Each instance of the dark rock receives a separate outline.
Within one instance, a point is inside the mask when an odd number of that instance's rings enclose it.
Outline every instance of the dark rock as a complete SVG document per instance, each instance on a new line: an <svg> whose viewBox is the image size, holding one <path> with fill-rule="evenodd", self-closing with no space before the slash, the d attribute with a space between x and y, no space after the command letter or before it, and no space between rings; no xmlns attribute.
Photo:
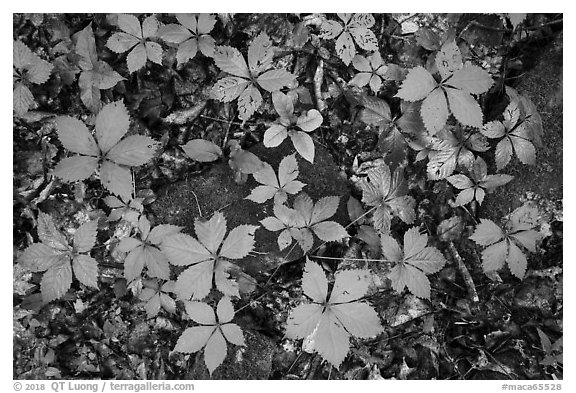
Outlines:
<svg viewBox="0 0 576 393"><path fill-rule="evenodd" d="M524 201L530 199L536 201L542 214L550 221L555 219L562 220L563 177L563 119L562 92L563 38L560 34L555 40L538 58L535 68L527 72L515 88L519 93L528 97L535 104L542 119L543 126L542 147L537 147L537 158L536 165L532 166L521 164L515 156L502 173L513 175L515 179L507 185L499 188L492 194L488 195L481 209L481 216L495 220L500 218L522 205Z"/></svg>
<svg viewBox="0 0 576 393"><path fill-rule="evenodd" d="M546 317L551 316L556 304L556 299L553 287L554 285L551 280L539 278L531 278L522 283L522 287L515 296L514 301L514 306L532 311L539 312Z"/></svg>
<svg viewBox="0 0 576 393"><path fill-rule="evenodd" d="M258 184L251 175L245 184L234 183L233 173L227 163L223 162L215 165L207 172L168 186L159 192L159 197L152 206L159 223L179 225L185 227L184 232L194 235L193 229L194 220L200 216L209 217L218 209L226 216L228 230L242 224L260 225L260 220L273 215L273 198L263 205L245 199ZM341 196L340 204L336 215L330 219L345 225L349 220L346 207L349 192L348 185L338 170L327 150L316 144L316 153L313 165L296 154L300 173L298 179L306 184L303 190L315 201L323 197L335 195ZM248 274L253 275L275 268L281 263L295 260L302 256L302 250L298 245L288 254L290 247L280 252L277 242L278 232L271 232L262 227L255 232L255 250L258 255L234 261ZM295 152L289 139L276 148L266 148L260 144L249 150L262 160L270 163L276 172L282 158ZM293 196L289 196L288 205L292 206ZM321 244L316 237L314 247Z"/></svg>
<svg viewBox="0 0 576 393"><path fill-rule="evenodd" d="M222 364L216 368L216 369L211 377L204 362L203 355L197 356L193 366L186 378L192 380L204 380L208 379L221 380L264 380L269 379L272 367L275 345L270 339L254 331L244 331L244 335L246 346L242 347L229 345L226 358Z"/></svg>

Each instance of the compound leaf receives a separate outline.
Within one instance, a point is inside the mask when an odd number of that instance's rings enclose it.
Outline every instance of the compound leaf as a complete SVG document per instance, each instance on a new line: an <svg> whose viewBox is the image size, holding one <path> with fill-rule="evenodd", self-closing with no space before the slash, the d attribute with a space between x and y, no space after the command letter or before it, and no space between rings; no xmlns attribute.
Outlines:
<svg viewBox="0 0 576 393"><path fill-rule="evenodd" d="M251 43L248 49L248 63L250 70L253 75L257 75L271 66L274 53L271 41L266 33L261 32Z"/></svg>
<svg viewBox="0 0 576 393"><path fill-rule="evenodd" d="M227 352L227 345L225 339L219 329L216 329L210 338L209 338L204 351L204 360L210 374L211 375L215 370L224 360L226 356Z"/></svg>
<svg viewBox="0 0 576 393"><path fill-rule="evenodd" d="M13 108L17 115L22 115L26 113L33 105L35 101L33 96L29 89L22 83L18 82L15 86L13 92Z"/></svg>
<svg viewBox="0 0 576 393"><path fill-rule="evenodd" d="M279 90L284 87L290 85L294 81L295 77L294 75L287 71L282 69L275 70L270 70L260 75L256 79L256 81L260 87L269 92L274 92Z"/></svg>
<svg viewBox="0 0 576 393"><path fill-rule="evenodd" d="M508 241L505 240L491 245L485 249L482 253L482 266L485 273L492 271L496 271L502 268L505 264L508 252Z"/></svg>
<svg viewBox="0 0 576 393"><path fill-rule="evenodd" d="M217 325L216 316L213 309L207 304L203 302L195 301L185 301L184 303L186 312L190 318L194 321L199 324L206 325Z"/></svg>
<svg viewBox="0 0 576 393"><path fill-rule="evenodd" d="M69 262L66 261L53 266L45 272L42 278L40 286L41 290L42 298L45 303L61 298L70 288L72 281L72 269Z"/></svg>
<svg viewBox="0 0 576 393"><path fill-rule="evenodd" d="M442 46L440 50L436 55L435 62L438 69L443 80L445 80L453 74L463 66L462 55L454 39L447 42Z"/></svg>
<svg viewBox="0 0 576 393"><path fill-rule="evenodd" d="M217 311L218 321L221 325L229 322L233 319L234 315L234 308L231 301L229 297L224 296L220 300L217 306Z"/></svg>
<svg viewBox="0 0 576 393"><path fill-rule="evenodd" d="M439 89L439 88L432 91L424 100L421 107L421 114L424 124L430 135L434 135L444 128L449 115L447 102L444 93L444 89Z"/></svg>
<svg viewBox="0 0 576 393"><path fill-rule="evenodd" d="M367 124L369 124L384 127L391 122L391 111L389 106L387 102L379 98L375 97L366 97L363 101L364 109L360 113L360 120Z"/></svg>
<svg viewBox="0 0 576 393"><path fill-rule="evenodd" d="M215 83L211 90L211 98L219 100L223 102L229 102L239 97L241 93L245 90L247 86L251 85L251 81L238 77L231 76L233 77L226 77L219 80Z"/></svg>
<svg viewBox="0 0 576 393"><path fill-rule="evenodd" d="M141 274L145 264L144 246L138 246L131 251L126 257L124 261L124 274L127 281L130 282L139 277Z"/></svg>
<svg viewBox="0 0 576 393"><path fill-rule="evenodd" d="M171 235L179 233L183 229L182 227L168 224L161 224L163 225L158 225L153 228L150 232L147 238L152 244L160 245L164 238Z"/></svg>
<svg viewBox="0 0 576 393"><path fill-rule="evenodd" d="M429 299L430 297L430 283L424 272L408 264L400 263L393 267L388 277L391 280L393 289L399 293L401 293L406 286L411 293L418 297Z"/></svg>
<svg viewBox="0 0 576 393"><path fill-rule="evenodd" d="M241 120L245 121L249 119L260 106L263 101L260 91L252 84L250 84L241 93L238 99L238 116Z"/></svg>
<svg viewBox="0 0 576 393"><path fill-rule="evenodd" d="M203 245L190 235L179 233L166 237L163 241L161 245L162 250L172 264L178 266L185 266L195 264L209 260L213 258L211 253Z"/></svg>
<svg viewBox="0 0 576 393"><path fill-rule="evenodd" d="M449 80L447 84L471 94L481 94L487 92L493 84L494 82L489 73L480 67L472 64L466 64L464 67L456 71Z"/></svg>
<svg viewBox="0 0 576 393"><path fill-rule="evenodd" d="M220 251L219 255L232 259L241 259L247 256L254 248L254 234L258 226L250 225L241 225L231 230L224 242Z"/></svg>
<svg viewBox="0 0 576 393"><path fill-rule="evenodd" d="M100 180L104 187L111 192L121 197L125 200L129 200L132 199L133 183L131 173L129 168L118 165L116 163L106 160L103 161L100 171Z"/></svg>
<svg viewBox="0 0 576 393"><path fill-rule="evenodd" d="M109 49L118 54L124 53L130 49L135 46L140 42L138 38L130 34L123 32L117 32L110 37L107 42L106 45Z"/></svg>
<svg viewBox="0 0 576 393"><path fill-rule="evenodd" d="M253 189L252 190L250 195L245 198L254 202L259 204L263 203L279 194L280 196L279 189L272 186L265 185L261 186L258 186ZM282 198L279 198L279 203L283 203Z"/></svg>
<svg viewBox="0 0 576 393"><path fill-rule="evenodd" d="M77 255L72 262L74 273L77 279L84 285L98 289L97 279L98 277L98 268L97 261L89 255Z"/></svg>
<svg viewBox="0 0 576 393"><path fill-rule="evenodd" d="M495 152L495 160L498 171L502 170L510 161L512 156L513 150L513 146L509 138L505 137L497 144Z"/></svg>
<svg viewBox="0 0 576 393"><path fill-rule="evenodd" d="M366 295L371 282L370 277L370 271L363 269L354 269L350 270L338 270L335 274L335 282L330 297L329 304L348 303L357 300Z"/></svg>
<svg viewBox="0 0 576 393"><path fill-rule="evenodd" d="M311 109L306 113L302 115L297 119L296 126L302 130L306 132L310 132L315 130L320 127L323 121L323 118L319 111L315 109Z"/></svg>
<svg viewBox="0 0 576 393"><path fill-rule="evenodd" d="M338 369L340 365L345 358L349 350L349 335L344 328L341 323L337 320L336 315L332 312L325 312L320 319L317 329L313 334L311 339L314 344L314 350L320 354L323 358Z"/></svg>
<svg viewBox="0 0 576 393"><path fill-rule="evenodd" d="M481 219L474 232L470 239L477 243L477 244L485 246L490 245L503 239L504 235L501 228L492 221L487 219Z"/></svg>
<svg viewBox="0 0 576 393"><path fill-rule="evenodd" d="M328 282L322 267L318 264L312 261L306 256L306 263L304 268L304 272L302 280L302 287L304 294L311 298L316 303L322 304L326 301L328 290Z"/></svg>
<svg viewBox="0 0 576 393"><path fill-rule="evenodd" d="M103 153L107 153L112 147L118 143L128 130L130 122L129 114L123 102L121 101L116 101L108 104L103 107L96 117L96 124L95 128L97 141L100 148Z"/></svg>
<svg viewBox="0 0 576 393"><path fill-rule="evenodd" d="M527 261L526 257L519 247L513 242L509 242L509 247L507 259L508 266L512 274L521 279L523 278L527 268Z"/></svg>
<svg viewBox="0 0 576 393"><path fill-rule="evenodd" d="M246 63L240 52L235 48L228 46L218 46L214 53L214 63L223 71L235 76L250 79L250 72Z"/></svg>
<svg viewBox="0 0 576 393"><path fill-rule="evenodd" d="M381 325L380 319L376 311L368 304L364 302L353 302L351 303L345 303L331 306L331 310L337 318L351 335L360 338L372 338L383 332L383 328Z"/></svg>
<svg viewBox="0 0 576 393"><path fill-rule="evenodd" d="M293 339L305 338L314 332L315 328L317 327L321 317L322 317L323 305L312 303L310 304L300 304L290 312L286 324L286 331L285 333L286 337Z"/></svg>
<svg viewBox="0 0 576 393"><path fill-rule="evenodd" d="M233 323L227 323L220 326L223 334L227 341L235 345L242 346L246 346L243 333L240 327Z"/></svg>
<svg viewBox="0 0 576 393"><path fill-rule="evenodd" d="M226 220L222 212L216 211L211 219L207 221L200 219L196 219L194 225L197 238L206 248L211 254L216 254L220 245L221 245L227 229Z"/></svg>
<svg viewBox="0 0 576 393"><path fill-rule="evenodd" d="M70 151L76 153L91 156L99 156L99 150L94 138L84 123L78 119L67 116L61 116L56 119L57 134L60 141L65 148Z"/></svg>
<svg viewBox="0 0 576 393"><path fill-rule="evenodd" d="M336 41L335 46L336 53L341 60L343 61L346 66L348 66L356 54L356 50L352 36L348 31L344 31L338 38Z"/></svg>
<svg viewBox="0 0 576 393"><path fill-rule="evenodd" d="M209 293L212 287L212 282L214 267L214 260L198 263L185 270L179 275L175 285L175 292L180 299L185 300L189 300L190 298L200 300L206 297Z"/></svg>
<svg viewBox="0 0 576 393"><path fill-rule="evenodd" d="M130 52L127 57L127 64L129 73L133 73L141 69L145 66L147 59L147 54L146 45L141 42L133 48Z"/></svg>
<svg viewBox="0 0 576 393"><path fill-rule="evenodd" d="M133 166L139 166L144 164L151 160L153 157L157 148L158 148L160 144L149 137L140 135L131 135L117 143L107 154L106 158L120 165Z"/></svg>
<svg viewBox="0 0 576 393"><path fill-rule="evenodd" d="M174 351L185 353L193 353L197 352L203 348L206 344L216 328L215 326L195 326L186 329L179 338L174 349Z"/></svg>
<svg viewBox="0 0 576 393"><path fill-rule="evenodd" d="M298 153L305 159L313 164L315 152L315 148L313 140L309 135L304 132L298 131L289 134L295 148Z"/></svg>
<svg viewBox="0 0 576 393"><path fill-rule="evenodd" d="M266 147L275 147L280 145L288 135L288 132L285 126L278 124L274 124L265 131L264 138L263 142Z"/></svg>
<svg viewBox="0 0 576 393"><path fill-rule="evenodd" d="M57 264L64 258L61 252L45 244L39 243L34 243L27 247L18 259L21 264L32 272L40 272L45 271Z"/></svg>
<svg viewBox="0 0 576 393"><path fill-rule="evenodd" d="M77 156L73 156L62 159L54 168L53 175L67 181L73 182L86 179L94 173L97 167L98 161L98 157Z"/></svg>
<svg viewBox="0 0 576 393"><path fill-rule="evenodd" d="M96 241L97 232L98 224L98 220L93 220L85 223L80 226L77 230L74 235L74 248L79 252L89 252L93 248Z"/></svg>
<svg viewBox="0 0 576 393"><path fill-rule="evenodd" d="M467 91L448 88L445 89L450 107L450 109L454 116L461 124L472 127L478 128L482 128L483 115L480 106L477 102Z"/></svg>
<svg viewBox="0 0 576 393"><path fill-rule="evenodd" d="M68 242L66 238L56 227L53 220L51 215L39 211L37 222L37 228L38 236L41 242L48 246L57 250L65 250L69 249Z"/></svg>
<svg viewBox="0 0 576 393"><path fill-rule="evenodd" d="M432 76L425 68L420 66L413 68L409 71L396 96L404 100L411 102L422 100L425 98L436 88L437 84Z"/></svg>

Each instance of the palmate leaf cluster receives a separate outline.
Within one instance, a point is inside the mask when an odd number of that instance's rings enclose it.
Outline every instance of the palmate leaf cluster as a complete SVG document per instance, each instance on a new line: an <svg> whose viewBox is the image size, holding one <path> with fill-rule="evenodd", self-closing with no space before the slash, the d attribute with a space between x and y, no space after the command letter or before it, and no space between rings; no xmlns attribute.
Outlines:
<svg viewBox="0 0 576 393"><path fill-rule="evenodd" d="M377 313L365 299L373 275L368 269L336 270L331 291L323 268L314 262L315 242L343 241L352 234L392 268L387 277L396 293L407 291L422 299L431 299L431 277L447 264L440 249L428 245L430 238L417 227L423 223L415 198L426 179L414 179L409 148L415 151L416 161L426 160L427 180L448 182L459 191L453 208L474 202L483 203L486 193L513 180L508 174L488 174L490 139L495 139L494 158L499 172L516 156L525 164L536 163L535 147L541 145L542 122L532 101L506 86L509 102L503 114L485 123L480 97L491 89L494 80L486 70L464 59L457 42L422 28L415 35L417 43L432 53L425 66L406 70L381 58L387 54L374 35L375 18L370 14L338 14L337 20L320 15L316 26L302 22L299 48L311 44L314 50L290 53L296 59L321 53L327 40L334 40L336 54L348 68L350 80L339 83L360 121L378 130L378 148L384 164L360 173L356 184L363 203L351 197L347 203L350 220L359 225L350 232L334 218L341 202L338 196L325 196L314 202L303 190L307 185L299 180L298 156L314 164L316 141L310 135L325 122L333 132L333 112L322 109L321 101L338 99L340 92L332 91L331 75L314 81L317 109L306 84L312 84L310 75L295 75L274 63L286 47L275 48L266 32L253 37L246 54L222 43L217 17L207 14L177 14L173 17L112 14L106 19L119 28L107 40L103 58L126 61L128 73L120 66L128 84L145 80L148 73L162 66L172 67L175 52L177 74L201 52L214 81L209 97L227 103L237 99L238 117L245 122L259 110L268 111L273 106L279 117L262 128L243 132L243 138L251 133L267 147L276 147L289 138L296 152L282 158L277 169L226 136L221 146L204 139L191 139L180 147L191 160L203 163L227 160L237 183L245 182L251 173L257 184L245 198L261 205L273 198L272 214L259 222L267 230L278 234L277 243L281 251L299 246L307 256L302 283L303 293L311 300L292 309L287 321L286 338L306 340L304 344L338 369L350 350L350 340L372 338L384 331ZM125 234L109 248L123 258L124 278L142 301L149 319L162 312L178 313L177 301L182 302L189 318L196 323L181 334L174 350L185 353L204 352L204 361L211 374L225 359L229 345L246 346L241 327L232 322L235 312L230 298L241 298L241 260L258 250L254 235L259 226L245 224L229 229L225 215L217 211L209 219L199 218L194 221L194 235L181 233L184 228L163 224L152 226L144 211L144 198L136 197L131 168L147 164L155 155L160 143L144 135L129 135L130 117L123 101L109 101L122 92L123 84L101 96L101 90L111 89L125 78L97 56L96 37L103 37L100 25L94 30L91 22L75 34L67 58L76 69L70 72L69 87L79 71L78 85L82 102L93 114L85 122L69 116L56 117L56 133L62 146L74 155L61 159L52 173L63 181L76 182L95 176L110 193L102 200L111 210L108 222L118 221ZM41 292L45 303L62 297L70 287L73 275L85 286L98 288L98 265L90 253L96 239L97 221L83 223L70 240L56 229L51 217L40 212L38 219L38 243L31 244L18 259L22 265L34 272L42 273ZM524 250L535 252L539 236L531 208L515 211L501 226L483 218L469 238L482 248L482 265L485 273L500 270L506 263L513 274L522 279L528 266ZM14 41L14 110L19 116L34 106L30 85L46 83L54 68L20 41ZM317 66L316 75L332 72L335 65L310 56L303 64ZM398 87L399 102L390 101L389 90ZM210 304L220 297L215 313ZM404 241L398 241L398 227Z"/></svg>
<svg viewBox="0 0 576 393"><path fill-rule="evenodd" d="M162 63L163 50L160 44L150 39L158 36L159 23L155 16L148 16L141 24L136 16L128 14L119 14L117 20L118 26L122 31L113 34L107 41L106 46L115 53L121 54L129 51L126 59L129 73L133 73L143 68L148 60L161 65Z"/></svg>
<svg viewBox="0 0 576 393"><path fill-rule="evenodd" d="M474 241L478 245L486 247L482 252L482 265L483 269L486 273L502 269L506 263L512 274L520 279L524 277L527 267L527 260L522 248L524 248L531 252L536 252L536 243L541 238L541 234L536 230L538 213L537 209L531 205L525 204L511 213L503 228L492 221L487 219L481 219L470 239Z"/></svg>
<svg viewBox="0 0 576 393"><path fill-rule="evenodd" d="M174 281L167 281L160 285L157 280L150 279L145 281L143 284L143 288L138 297L138 298L146 303L145 308L148 318L156 317L162 308L171 314L176 313L176 301L168 294L174 292Z"/></svg>
<svg viewBox="0 0 576 393"><path fill-rule="evenodd" d="M174 290L180 300L202 300L209 294L214 282L217 290L227 296L239 297L239 288L237 282L229 278L230 271L235 266L228 260L238 260L247 256L254 249L254 234L258 227L253 225L241 225L234 228L226 235L227 229L226 220L222 212L216 212L210 220L196 219L194 225L196 238L187 234L179 233L166 236L159 247L172 265L188 267L177 278Z"/></svg>
<svg viewBox="0 0 576 393"><path fill-rule="evenodd" d="M13 41L13 108L17 115L22 115L28 111L34 104L34 98L30 90L26 84L30 83L39 85L45 83L48 79L53 69L53 65L42 59L34 53L21 41Z"/></svg>
<svg viewBox="0 0 576 393"><path fill-rule="evenodd" d="M489 138L494 139L500 138L495 151L495 161L498 170L502 170L510 161L514 153L523 164L534 165L536 162L536 150L534 145L534 141L538 143L540 134L542 129L541 122L538 114L532 109L533 105L529 99L518 95L513 89L509 88L507 90L510 102L502 114L503 120L496 120L486 123L482 129L482 133Z"/></svg>
<svg viewBox="0 0 576 393"><path fill-rule="evenodd" d="M313 233L320 239L325 242L329 242L341 240L347 237L348 233L342 225L334 221L327 221L327 219L333 216L336 212L339 205L340 197L336 196L323 197L315 203L312 200L306 193L299 193L294 200L293 207L290 208L282 204L275 204L273 209L274 215L263 219L260 223L268 230L274 232L280 231L277 241L280 250L283 250L295 241L299 244L305 254L312 249L314 242Z"/></svg>
<svg viewBox="0 0 576 393"><path fill-rule="evenodd" d="M205 303L194 301L186 301L185 306L186 312L191 319L200 325L187 328L179 338L174 349L175 351L187 353L194 353L204 349L204 361L211 375L217 367L223 362L226 357L227 351L227 342L239 346L245 346L244 335L240 327L236 324L231 322L234 316L234 309L230 298L226 297L222 297L217 306L215 314L211 307Z"/></svg>
<svg viewBox="0 0 576 393"><path fill-rule="evenodd" d="M392 236L385 234L381 236L381 244L382 252L386 259L395 263L393 268L388 276L392 283L392 287L399 293L406 287L416 296L422 298L430 298L430 284L427 275L435 273L441 270L446 262L444 257L436 247L427 247L428 239L428 235L420 233L418 227L412 227L405 232L403 242L403 249Z"/></svg>
<svg viewBox="0 0 576 393"><path fill-rule="evenodd" d="M370 29L375 23L374 17L370 14L360 13L355 14L345 13L336 14L341 21L332 20L327 18L322 21L321 28L321 38L326 39L336 39L335 46L336 53L344 63L348 66L357 53L356 44L362 49L371 52L378 51L378 42L375 35Z"/></svg>
<svg viewBox="0 0 576 393"><path fill-rule="evenodd" d="M362 201L375 209L372 215L372 221L375 229L382 233L389 233L391 222L394 215L407 224L413 224L415 217L415 201L412 196L406 195L408 190L406 181L401 168L397 168L392 176L388 166L384 164L368 171L367 178L361 180L356 184L362 191Z"/></svg>
<svg viewBox="0 0 576 393"><path fill-rule="evenodd" d="M80 89L80 98L84 105L93 113L98 113L102 107L101 96L100 90L111 89L119 82L124 79L120 74L113 70L108 63L98 58L92 25L91 23L75 35L76 42L75 47L75 54L79 56L78 64L81 70L78 80L78 85Z"/></svg>
<svg viewBox="0 0 576 393"><path fill-rule="evenodd" d="M239 118L244 121L248 120L261 105L263 100L259 87L268 92L275 92L286 86L290 85L296 77L284 69L271 69L274 53L271 41L266 33L262 33L253 40L248 49L248 64L237 48L226 46L218 46L214 53L215 64L223 71L231 75L218 80L211 91L211 97L224 102L230 102L238 97L238 106Z"/></svg>
<svg viewBox="0 0 576 393"><path fill-rule="evenodd" d="M124 274L127 281L130 282L141 276L143 268L146 267L149 276L166 280L170 280L170 267L166 256L161 252L159 248L164 238L173 234L179 233L182 229L182 227L164 224L158 225L151 229L150 221L144 216L141 216L138 222L139 238L135 237L127 237L122 239L116 248L123 252L128 253L124 261Z"/></svg>
<svg viewBox="0 0 576 393"><path fill-rule="evenodd" d="M263 142L266 147L275 147L279 145L289 136L297 152L306 160L313 163L315 154L315 149L313 139L307 134L317 129L323 123L323 118L319 111L315 109L311 109L299 116L294 115L294 105L290 97L280 92L274 92L272 95L272 100L275 110L280 116L278 122L267 129L264 134L264 138Z"/></svg>
<svg viewBox="0 0 576 393"><path fill-rule="evenodd" d="M512 180L514 176L503 174L488 175L486 162L481 157L477 157L471 170L469 176L462 174L458 174L450 176L446 179L457 189L461 190L457 196L456 201L456 206L462 206L475 200L481 205L484 199L486 192L506 184Z"/></svg>
<svg viewBox="0 0 576 393"><path fill-rule="evenodd" d="M377 93L380 89L384 80L392 79L391 78L388 71L388 67L385 65L379 52L374 52L369 58L359 55L354 56L352 63L355 69L359 71L349 83L361 87L368 85L372 91L372 92Z"/></svg>
<svg viewBox="0 0 576 393"><path fill-rule="evenodd" d="M45 303L61 298L69 289L72 283L72 272L82 284L97 289L98 268L96 260L89 255L96 241L98 223L97 220L89 221L81 225L76 231L71 242L57 229L51 216L40 211L37 219L39 243L32 243L22 254L19 258L19 262L32 272L44 272L40 285L42 298Z"/></svg>
<svg viewBox="0 0 576 393"><path fill-rule="evenodd" d="M179 23L177 24L172 23L162 26L157 34L165 41L171 43L178 44L178 47L176 56L178 65L183 64L195 57L198 51L208 57L213 57L216 45L214 39L209 34L212 30L216 22L216 18L212 15L208 14L176 14L176 18Z"/></svg>
<svg viewBox="0 0 576 393"><path fill-rule="evenodd" d="M444 128L450 113L463 125L476 128L482 128L483 120L483 114L480 106L472 95L479 95L488 91L494 82L490 75L480 67L469 63L463 64L462 55L454 40L444 44L435 57L435 63L441 78L439 84L428 70L421 66L412 68L403 82L396 96L404 100L412 102L423 100L420 112L426 128L432 136Z"/></svg>
<svg viewBox="0 0 576 393"><path fill-rule="evenodd" d="M133 135L123 138L128 131L130 120L128 112L122 101L106 104L98 114L95 121L95 138L83 122L69 116L62 116L56 119L58 138L65 148L76 155L62 159L54 169L54 175L64 180L72 182L86 179L99 169L101 184L111 192L126 200L131 200L134 187L130 167L141 166L151 160L159 144L149 137L138 135Z"/></svg>
<svg viewBox="0 0 576 393"><path fill-rule="evenodd" d="M322 268L316 263L307 258L302 281L302 286L304 293L312 302L299 305L291 311L287 321L286 332L286 337L294 339L306 339L315 351L336 368L338 368L349 352L349 341L351 337L360 338L372 338L383 332L380 320L375 310L366 302L360 299L367 294L371 280L369 270L340 270L335 273L335 281L331 292L328 297L328 281Z"/></svg>
<svg viewBox="0 0 576 393"><path fill-rule="evenodd" d="M282 204L286 202L289 194L298 194L306 184L296 180L299 174L298 165L295 155L290 155L283 158L278 167L278 176L270 164L264 162L264 168L257 172L253 173L254 178L260 185L253 189L250 195L245 198L261 204L274 197L274 204Z"/></svg>

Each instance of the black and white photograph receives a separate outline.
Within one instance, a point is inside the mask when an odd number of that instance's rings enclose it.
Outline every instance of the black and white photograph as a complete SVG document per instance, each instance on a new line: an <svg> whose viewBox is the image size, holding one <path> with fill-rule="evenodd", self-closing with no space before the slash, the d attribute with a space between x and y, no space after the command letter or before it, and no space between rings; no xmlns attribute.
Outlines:
<svg viewBox="0 0 576 393"><path fill-rule="evenodd" d="M371 381L363 389L399 389L413 381L428 381L418 389L460 391L476 380L492 381L488 391L563 390L563 28L564 14L480 12L455 13L219 12L189 13L13 13L12 152L13 187L12 276L12 378L5 391L215 391L213 380L273 380L267 391L289 381ZM160 11L170 5L133 3L130 10ZM177 11L195 11L195 3L179 3ZM306 382L290 388L312 390ZM372 10L385 10L387 5L374 3Z"/></svg>

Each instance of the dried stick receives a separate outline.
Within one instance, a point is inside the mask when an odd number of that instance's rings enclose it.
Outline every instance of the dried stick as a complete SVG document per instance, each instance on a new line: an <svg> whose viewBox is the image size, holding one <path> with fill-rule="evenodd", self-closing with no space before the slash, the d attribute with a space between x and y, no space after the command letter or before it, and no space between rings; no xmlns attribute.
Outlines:
<svg viewBox="0 0 576 393"><path fill-rule="evenodd" d="M469 296L474 303L479 303L479 298L476 290L475 285L469 272L453 242L451 240L448 244L450 252L454 260L456 260L459 270L462 275L468 291Z"/></svg>

